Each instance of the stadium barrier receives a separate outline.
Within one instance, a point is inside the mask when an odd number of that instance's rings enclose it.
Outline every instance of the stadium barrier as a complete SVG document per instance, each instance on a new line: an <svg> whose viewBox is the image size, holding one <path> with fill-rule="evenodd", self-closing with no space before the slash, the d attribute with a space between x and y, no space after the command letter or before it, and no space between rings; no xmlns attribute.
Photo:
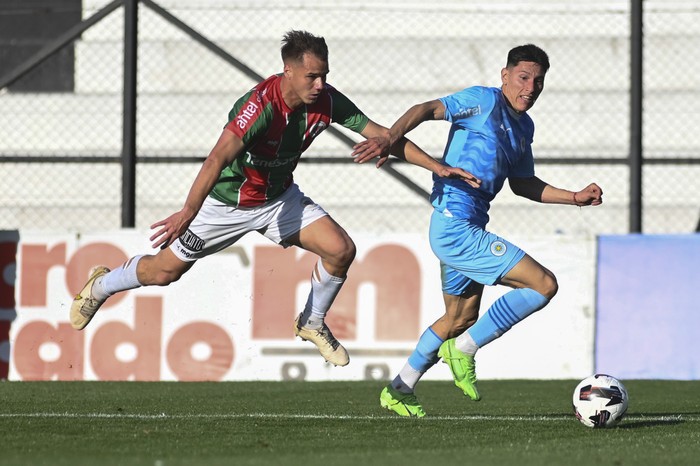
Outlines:
<svg viewBox="0 0 700 466"><path fill-rule="evenodd" d="M421 332L443 313L439 265L424 235L353 235L359 251L347 280L328 317L329 326L348 349L352 359L349 367L334 367L324 363L312 344L295 339L291 325L306 299L315 256L295 248L283 249L255 235L248 235L235 246L201 261L179 281L166 287L146 287L116 295L108 300L90 325L82 333L71 328L68 314L73 294L81 288L91 267L102 263L115 268L131 256L150 249L145 232L122 230L100 234L22 233L17 246L16 314L9 331L9 379L14 380L351 380L388 379L403 366ZM557 274L561 292L546 309L535 314L478 354L480 378L581 378L593 370L595 239L561 235L520 239L515 241ZM426 379L450 379L449 369L440 363L426 375ZM489 287L483 298L485 307L507 289L502 287Z"/></svg>
<svg viewBox="0 0 700 466"><path fill-rule="evenodd" d="M595 366L597 371L611 373L626 379L665 379L700 380L700 341L696 335L700 324L700 307L695 297L700 278L698 263L700 256L700 234L686 235L643 235L603 236L599 237L597 268L598 268Z"/></svg>

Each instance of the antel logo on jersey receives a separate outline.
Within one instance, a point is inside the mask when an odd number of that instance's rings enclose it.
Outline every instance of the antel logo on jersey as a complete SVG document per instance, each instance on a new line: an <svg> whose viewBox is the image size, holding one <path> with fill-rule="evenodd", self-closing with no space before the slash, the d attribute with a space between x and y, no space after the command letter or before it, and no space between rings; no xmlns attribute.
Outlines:
<svg viewBox="0 0 700 466"><path fill-rule="evenodd" d="M490 250L493 255L498 257L503 256L506 252L507 248L505 243L497 240L492 243L490 247Z"/></svg>
<svg viewBox="0 0 700 466"><path fill-rule="evenodd" d="M192 251L202 251L205 241L200 238L193 233L189 229L179 238L182 244Z"/></svg>
<svg viewBox="0 0 700 466"><path fill-rule="evenodd" d="M467 108L463 108L454 116L457 118L466 118L481 114L481 110L480 105L476 105L478 106Z"/></svg>
<svg viewBox="0 0 700 466"><path fill-rule="evenodd" d="M240 129L244 129L251 119L254 116L258 109L258 105L253 102L248 102L247 106L240 112L236 118L236 124Z"/></svg>

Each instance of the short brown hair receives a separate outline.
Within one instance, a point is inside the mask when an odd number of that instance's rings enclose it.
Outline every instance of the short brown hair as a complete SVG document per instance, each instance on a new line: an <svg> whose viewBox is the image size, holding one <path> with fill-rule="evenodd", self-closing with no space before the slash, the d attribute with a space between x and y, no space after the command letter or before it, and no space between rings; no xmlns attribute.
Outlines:
<svg viewBox="0 0 700 466"><path fill-rule="evenodd" d="M297 61L302 61L304 53L310 53L325 61L328 61L328 49L324 38L305 31L291 30L286 33L282 40L281 55L284 63L290 60Z"/></svg>

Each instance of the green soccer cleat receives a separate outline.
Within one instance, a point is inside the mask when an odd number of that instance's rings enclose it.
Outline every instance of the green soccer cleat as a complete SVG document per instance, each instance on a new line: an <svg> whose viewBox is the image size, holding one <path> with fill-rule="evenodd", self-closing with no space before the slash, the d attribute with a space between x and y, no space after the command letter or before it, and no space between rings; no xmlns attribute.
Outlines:
<svg viewBox="0 0 700 466"><path fill-rule="evenodd" d="M452 373L455 385L463 391L465 395L469 397L474 401L479 401L481 398L477 386L477 380L475 372L475 360L474 355L466 354L462 352L455 347L455 339L448 339L439 347L438 356L449 366Z"/></svg>
<svg viewBox="0 0 700 466"><path fill-rule="evenodd" d="M406 417L425 417L425 412L422 406L418 401L414 393L403 393L395 389L389 384L382 391L380 395L380 406L396 413L401 416Z"/></svg>

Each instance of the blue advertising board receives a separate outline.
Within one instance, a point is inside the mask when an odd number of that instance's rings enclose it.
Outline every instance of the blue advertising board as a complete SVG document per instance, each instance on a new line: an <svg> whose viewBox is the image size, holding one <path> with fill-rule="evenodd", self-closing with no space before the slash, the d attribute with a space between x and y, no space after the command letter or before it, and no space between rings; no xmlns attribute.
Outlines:
<svg viewBox="0 0 700 466"><path fill-rule="evenodd" d="M622 379L659 379L700 380L700 234L685 235L644 235L600 236L598 241L595 354L595 371L611 374Z"/></svg>

